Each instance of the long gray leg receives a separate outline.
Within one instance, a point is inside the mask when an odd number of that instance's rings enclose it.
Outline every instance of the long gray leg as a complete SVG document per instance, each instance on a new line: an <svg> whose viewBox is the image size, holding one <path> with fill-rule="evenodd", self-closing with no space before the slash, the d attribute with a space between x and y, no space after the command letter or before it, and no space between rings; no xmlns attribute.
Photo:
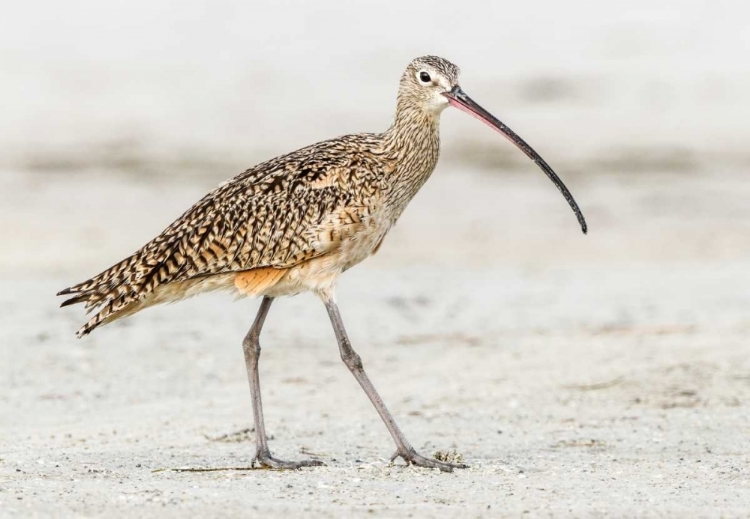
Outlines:
<svg viewBox="0 0 750 519"><path fill-rule="evenodd" d="M396 444L397 449L391 460L399 457L403 458L407 463L429 468L438 468L442 471L451 472L455 468L467 468L462 464L451 464L432 459L426 458L418 454L401 431L368 377L365 371L360 357L353 349L345 329L337 306L333 297L324 297L324 302L330 318L338 343L342 360L354 376L376 409Z"/></svg>
<svg viewBox="0 0 750 519"><path fill-rule="evenodd" d="M306 466L317 466L324 465L321 461L307 460L296 462L279 460L271 456L267 442L262 407L258 369L258 363L261 350L259 339L263 324L273 301L272 297L263 297L258 313L252 326L243 341L243 347L251 394L256 436L256 453L253 463L257 462L262 467L281 469L296 469Z"/></svg>

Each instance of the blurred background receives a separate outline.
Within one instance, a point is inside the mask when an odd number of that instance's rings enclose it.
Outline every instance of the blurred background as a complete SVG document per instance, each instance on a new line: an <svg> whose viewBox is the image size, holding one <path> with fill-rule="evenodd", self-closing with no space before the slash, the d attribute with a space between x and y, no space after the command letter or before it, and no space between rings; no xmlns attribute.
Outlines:
<svg viewBox="0 0 750 519"><path fill-rule="evenodd" d="M75 342L73 335L85 318L79 308L58 309L54 292L91 276L139 248L218 183L263 160L336 135L386 129L391 122L399 76L413 57L435 53L461 66L463 89L530 143L566 182L588 219L589 235L583 236L565 201L536 166L497 134L455 109L442 114L442 157L437 169L375 256L342 278L340 301L352 336L398 416L417 411L430 418L421 433L450 429L454 419L464 424L460 441L476 458L529 457L538 447L524 434L543 430L545 445L576 445L574 436L597 420L608 425L589 434L647 464L665 453L680 457L696 437L695 452L710 448L729 465L740 456L732 448L748 430L750 295L750 6L739 1L496 1L258 2L72 1L5 2L0 17L0 359L9 388L0 397L6 438L30 438L47 427L85 436L114 424L157 437L203 439L196 431L222 432L222 423L249 424L249 403L239 345L257 304L215 295L148 311ZM287 393L301 387L327 394L359 391L340 365L323 309L308 295L277 305L269 333L268 399L280 444L291 448L301 415L316 424L329 400L290 404ZM385 448L388 440L365 399L353 396L328 413L345 409L383 435L369 446ZM661 503L726 490L720 478L687 483ZM331 429L346 443L352 424L331 419L321 449L337 452ZM325 382L299 386L307 375L289 362L293 357L318 366ZM659 437L666 429L685 436L664 439L660 451L641 439ZM481 435L497 421L508 434L492 441ZM177 433L157 428L165 415L185 426ZM643 420L638 428L618 426L624 412ZM629 448L636 444L656 457L642 459ZM635 435L625 440L607 437L603 430ZM673 477L700 477L675 467ZM583 393L601 383L607 393ZM628 506L630 489L622 489L623 506Z"/></svg>
<svg viewBox="0 0 750 519"><path fill-rule="evenodd" d="M591 237L581 238L562 199L532 163L497 135L456 111L443 115L443 159L427 195L421 195L398 229L398 237L420 242L410 253L384 248L388 261L416 263L451 256L495 261L498 255L523 263L547 264L573 257L577 261L748 259L748 137L750 133L750 77L744 71L750 42L746 8L735 2L632 2L625 6L579 0L572 2L472 2L450 9L431 2L366 2L348 6L336 3L144 2L19 2L7 5L0 37L3 111L0 121L0 166L3 171L3 252L0 267L9 272L63 272L85 277L141 245L212 186L258 162L337 134L382 130L390 124L398 80L405 64L418 55L439 54L462 66L462 87L534 146L567 182L591 222ZM447 229L461 241L447 250L436 243ZM555 258L540 250L554 242Z"/></svg>
<svg viewBox="0 0 750 519"><path fill-rule="evenodd" d="M349 6L337 3L277 2L264 4L233 2L17 2L6 5L0 35L2 115L0 119L0 166L2 170L3 272L70 273L83 278L147 241L205 191L257 162L338 134L386 129L392 117L397 82L406 63L420 54L439 54L462 66L462 87L534 146L569 185L591 223L591 236L581 238L562 199L532 163L497 135L456 111L443 115L443 159L433 182L398 228L398 239L420 243L406 254L391 245L384 256L395 262L441 261L442 257L493 263L500 259L546 265L574 258L576 262L625 262L656 259L675 262L748 259L748 167L750 163L750 76L746 72L750 34L747 8L736 2L630 2L625 5L579 0L570 2L471 2L449 8L434 2L364 2ZM460 241L447 248L439 243L447 230Z"/></svg>

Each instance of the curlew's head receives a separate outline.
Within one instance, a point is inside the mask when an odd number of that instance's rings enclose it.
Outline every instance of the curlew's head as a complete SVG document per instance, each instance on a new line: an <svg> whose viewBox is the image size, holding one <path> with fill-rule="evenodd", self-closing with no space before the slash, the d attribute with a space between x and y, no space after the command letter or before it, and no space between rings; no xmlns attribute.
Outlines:
<svg viewBox="0 0 750 519"><path fill-rule="evenodd" d="M500 133L536 163L560 191L574 212L584 234L588 231L584 217L572 195L550 166L521 138L507 126L470 98L460 87L458 81L460 71L457 66L445 59L435 56L424 56L415 59L409 64L401 79L398 97L400 110L404 105L415 108L432 117L438 117L445 108L452 106L478 119Z"/></svg>
<svg viewBox="0 0 750 519"><path fill-rule="evenodd" d="M431 115L437 115L449 105L449 100L443 95L458 85L460 70L456 65L442 58L435 56L424 56L415 59L410 63L402 76L399 91L399 100L414 106Z"/></svg>

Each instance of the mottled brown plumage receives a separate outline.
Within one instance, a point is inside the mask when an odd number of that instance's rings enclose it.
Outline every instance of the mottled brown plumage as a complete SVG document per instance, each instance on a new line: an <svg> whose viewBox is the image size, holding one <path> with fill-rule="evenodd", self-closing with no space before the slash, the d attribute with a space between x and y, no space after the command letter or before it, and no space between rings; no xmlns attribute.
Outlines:
<svg viewBox="0 0 750 519"><path fill-rule="evenodd" d="M87 281L64 290L59 294L76 294L62 305L85 303L86 309L98 312L77 333L81 337L99 326L152 305L181 299L202 291L231 288L235 285L233 277L249 270L269 267L286 271L284 276L275 276L275 283L255 291L239 291L246 295L285 295L307 290L327 290L338 274L367 257L379 243L435 167L439 153L438 117L421 109L413 72L426 66L441 72L450 80L457 81L458 68L440 58L426 57L412 62L402 78L395 123L382 134L363 133L327 140L260 164L240 174L208 194L155 238L132 255ZM330 261L306 266L321 278L318 284L297 267L327 255Z"/></svg>
<svg viewBox="0 0 750 519"><path fill-rule="evenodd" d="M470 113L502 133L538 164L569 201L585 233L586 225L570 193L545 162L523 140L469 98L458 86L458 67L433 55L412 60L401 78L395 120L386 132L350 135L324 141L252 167L209 193L154 239L127 258L89 280L59 292L74 295L62 304L84 303L87 310L97 312L77 333L82 337L99 326L157 304L174 301L212 290L229 290L243 296L264 296L257 317L243 343L253 405L256 436L256 461L265 467L292 468L320 464L314 461L288 462L271 457L264 428L258 372L259 334L274 297L314 290L324 301L338 341L341 357L371 400L397 445L397 455L412 464L448 471L460 466L421 457L405 438L372 385L348 339L334 296L334 286L340 274L374 253L411 200L433 172L439 156L439 116L449 104Z"/></svg>

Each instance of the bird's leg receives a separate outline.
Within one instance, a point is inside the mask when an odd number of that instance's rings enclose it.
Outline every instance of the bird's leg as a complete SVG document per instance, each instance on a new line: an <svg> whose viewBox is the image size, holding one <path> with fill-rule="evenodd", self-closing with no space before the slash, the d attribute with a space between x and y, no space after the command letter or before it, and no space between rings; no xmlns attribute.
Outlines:
<svg viewBox="0 0 750 519"><path fill-rule="evenodd" d="M321 466L322 462L314 460L307 460L296 462L280 460L271 456L267 442L262 407L258 369L258 363L261 350L259 339L262 327L273 300L269 297L264 297L254 322L243 342L243 347L250 387L254 418L256 437L256 454L252 464L258 463L261 467L279 469L296 469L306 466Z"/></svg>
<svg viewBox="0 0 750 519"><path fill-rule="evenodd" d="M432 459L426 458L417 453L401 431L364 370L360 356L353 349L345 329L337 306L333 297L327 296L324 300L338 343L342 360L354 376L376 409L396 444L397 449L391 460L401 457L409 464L429 468L437 468L445 472L451 472L455 468L467 468L462 464L451 464Z"/></svg>

